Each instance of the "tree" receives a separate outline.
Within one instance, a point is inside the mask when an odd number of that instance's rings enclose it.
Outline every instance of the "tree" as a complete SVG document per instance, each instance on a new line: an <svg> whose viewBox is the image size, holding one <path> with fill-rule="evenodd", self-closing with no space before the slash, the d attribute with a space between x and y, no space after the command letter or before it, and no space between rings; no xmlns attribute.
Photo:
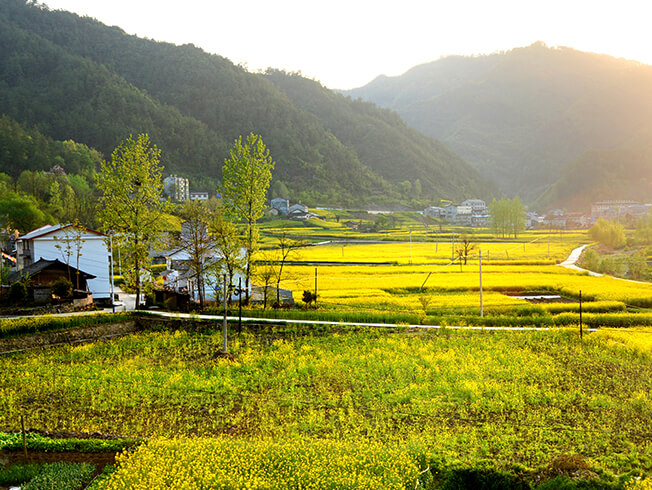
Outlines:
<svg viewBox="0 0 652 490"><path fill-rule="evenodd" d="M236 140L228 158L223 167L223 179L222 194L224 202L224 208L228 218L236 222L244 222L243 238L242 242L245 249L245 261L246 301L249 301L249 287L253 264L253 257L258 247L259 235L257 221L263 214L265 207L266 195L272 176L272 171L275 164L269 154L269 150L265 147L261 136L251 133L243 145L241 136Z"/></svg>
<svg viewBox="0 0 652 490"><path fill-rule="evenodd" d="M280 296L280 283L282 279L284 265L288 259L296 253L297 249L304 246L304 242L295 240L289 237L285 228L283 228L280 235L278 237L278 251L280 255L276 277L276 304L280 306L281 305Z"/></svg>
<svg viewBox="0 0 652 490"><path fill-rule="evenodd" d="M473 241L473 236L465 233L463 233L459 238L456 244L456 254L460 259L460 265L463 258L464 262L466 266L468 257L472 251L476 249L476 245Z"/></svg>
<svg viewBox="0 0 652 490"><path fill-rule="evenodd" d="M508 215L509 231L515 239L520 232L524 230L526 225L526 218L525 209L519 197L515 196L509 203L508 208Z"/></svg>
<svg viewBox="0 0 652 490"><path fill-rule="evenodd" d="M621 248L625 243L625 234L624 227L619 223L615 221L608 221L603 218L599 218L595 224L589 229L589 236L594 240L609 248L614 249Z"/></svg>
<svg viewBox="0 0 652 490"><path fill-rule="evenodd" d="M113 151L110 162L103 162L97 178L97 186L102 194L99 200L99 221L105 231L115 234L113 243L123 250L123 260L129 269L128 280L135 285L137 306L140 299L142 286L141 282L142 270L148 262L148 255L150 247L158 238L161 215L168 210L168 203L161 200L163 186L161 175L163 168L160 164L160 151L156 146L151 144L148 135L142 133L134 139L131 135Z"/></svg>
<svg viewBox="0 0 652 490"><path fill-rule="evenodd" d="M243 258L241 252L241 245L236 227L232 222L225 218L223 208L218 208L212 213L208 229L213 241L213 249L220 256L220 260L212 263L209 269L209 273L216 277L216 283L219 283L219 277L226 272L227 278L227 286L232 284L235 273L243 269Z"/></svg>
<svg viewBox="0 0 652 490"><path fill-rule="evenodd" d="M277 271L272 257L270 253L268 253L263 255L262 260L259 261L255 276L258 282L262 285L263 301L263 308L265 309L267 305L268 296L274 280L277 276Z"/></svg>
<svg viewBox="0 0 652 490"><path fill-rule="evenodd" d="M62 237L54 237L56 244L54 245L60 252L64 261L68 267L68 279L71 280L70 273L70 262L71 256L75 255L77 272L76 273L76 288L79 289L79 260L82 255L81 251L83 244L86 240L82 237L86 229L76 218L74 223L64 228Z"/></svg>
<svg viewBox="0 0 652 490"><path fill-rule="evenodd" d="M182 226L181 244L185 249L189 257L189 269L195 280L200 305L200 309L204 307L205 293L205 275L211 264L211 252L213 248L213 240L209 233L208 227L210 222L210 210L201 203L197 201L186 201L181 210L180 216L185 220Z"/></svg>
<svg viewBox="0 0 652 490"><path fill-rule="evenodd" d="M515 197L513 200L506 199L502 199L498 201L494 199L489 206L490 218L490 222L492 230L496 235L501 235L503 239L510 234L517 238L518 234L525 228L526 222L525 209L519 197Z"/></svg>

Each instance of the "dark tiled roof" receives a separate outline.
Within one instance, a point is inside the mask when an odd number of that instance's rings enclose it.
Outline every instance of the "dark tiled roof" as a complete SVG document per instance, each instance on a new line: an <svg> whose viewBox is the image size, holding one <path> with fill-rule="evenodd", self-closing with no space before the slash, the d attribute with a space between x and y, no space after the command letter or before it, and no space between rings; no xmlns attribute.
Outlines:
<svg viewBox="0 0 652 490"><path fill-rule="evenodd" d="M70 267L70 272L76 274L77 270L75 267L69 266L57 259L53 260L47 260L42 258L37 261L25 267L21 270L13 272L9 275L8 280L10 284L21 280L24 276L28 275L32 277L49 268L55 268L65 270ZM97 276L79 270L80 276L86 279L93 279Z"/></svg>

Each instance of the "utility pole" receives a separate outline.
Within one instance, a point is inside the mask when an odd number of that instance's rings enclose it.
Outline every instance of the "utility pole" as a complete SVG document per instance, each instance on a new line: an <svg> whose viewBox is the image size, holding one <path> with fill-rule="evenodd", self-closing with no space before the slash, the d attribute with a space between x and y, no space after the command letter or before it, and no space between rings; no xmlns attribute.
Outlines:
<svg viewBox="0 0 652 490"><path fill-rule="evenodd" d="M240 275L239 280L238 288L239 306L239 315L238 330L238 334L240 334L242 329L242 278Z"/></svg>
<svg viewBox="0 0 652 490"><path fill-rule="evenodd" d="M228 348L227 341L227 275L223 273L224 290L223 307L224 305L223 320L223 350L225 354L228 352L227 349Z"/></svg>
<svg viewBox="0 0 652 490"><path fill-rule="evenodd" d="M454 233L453 231L451 236L452 240L452 245L451 256L451 260L453 263L455 259L454 254L454 250L455 242L454 237Z"/></svg>
<svg viewBox="0 0 652 490"><path fill-rule="evenodd" d="M482 259L481 250L479 250L479 275L480 297L480 316L483 317L483 295L482 274Z"/></svg>
<svg viewBox="0 0 652 490"><path fill-rule="evenodd" d="M114 263L113 257L112 238L113 234L112 233L109 235L110 239L110 280L111 278L110 285L110 292L111 298L112 312L115 313L115 307L114 284L114 266L113 261Z"/></svg>
<svg viewBox="0 0 652 490"><path fill-rule="evenodd" d="M413 263L412 243L412 231L411 229L409 234L410 244L410 265L414 264Z"/></svg>
<svg viewBox="0 0 652 490"><path fill-rule="evenodd" d="M314 287L314 298L315 308L317 305L317 267L315 267Z"/></svg>
<svg viewBox="0 0 652 490"><path fill-rule="evenodd" d="M582 294L580 289L579 294L579 314L580 332L580 336L581 340L583 338L582 319Z"/></svg>

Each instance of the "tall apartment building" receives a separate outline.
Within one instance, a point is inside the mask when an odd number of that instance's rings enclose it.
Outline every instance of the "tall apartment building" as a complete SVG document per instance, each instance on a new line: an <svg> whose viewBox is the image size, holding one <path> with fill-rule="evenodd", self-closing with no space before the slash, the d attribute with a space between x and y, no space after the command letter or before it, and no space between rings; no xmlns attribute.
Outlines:
<svg viewBox="0 0 652 490"><path fill-rule="evenodd" d="M190 199L189 184L188 179L175 175L171 175L164 179L164 192L167 196L176 201L182 202Z"/></svg>

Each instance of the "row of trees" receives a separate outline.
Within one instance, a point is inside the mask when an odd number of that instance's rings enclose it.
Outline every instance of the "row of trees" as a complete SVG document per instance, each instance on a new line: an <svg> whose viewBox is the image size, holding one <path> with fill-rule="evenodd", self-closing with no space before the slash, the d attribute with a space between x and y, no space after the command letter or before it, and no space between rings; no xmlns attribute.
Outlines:
<svg viewBox="0 0 652 490"><path fill-rule="evenodd" d="M228 285L232 283L234 275L241 270L245 273L245 298L248 302L255 255L259 247L260 237L257 220L263 215L266 197L274 164L260 136L251 133L245 141L238 137L224 164L221 193L223 197L221 205L211 206L196 202L186 202L178 213L184 221L182 243L189 256L189 270L197 285L200 306L204 306L206 281L212 280L215 288L221 275L226 273ZM170 202L162 200L162 166L160 162L161 151L150 142L148 135L142 134L135 137L131 136L114 150L110 161L102 163L97 179L97 186L101 193L98 218L103 229L114 237L114 244L123 251L123 262L129 272L126 279L135 287L138 303L142 290L142 271L149 260L149 251L158 244L163 215L172 211Z"/></svg>
<svg viewBox="0 0 652 490"><path fill-rule="evenodd" d="M490 218L490 225L493 232L497 235L501 235L503 238L511 236L517 238L519 233L525 229L526 221L525 209L519 197L515 197L512 199L493 200L489 206Z"/></svg>

